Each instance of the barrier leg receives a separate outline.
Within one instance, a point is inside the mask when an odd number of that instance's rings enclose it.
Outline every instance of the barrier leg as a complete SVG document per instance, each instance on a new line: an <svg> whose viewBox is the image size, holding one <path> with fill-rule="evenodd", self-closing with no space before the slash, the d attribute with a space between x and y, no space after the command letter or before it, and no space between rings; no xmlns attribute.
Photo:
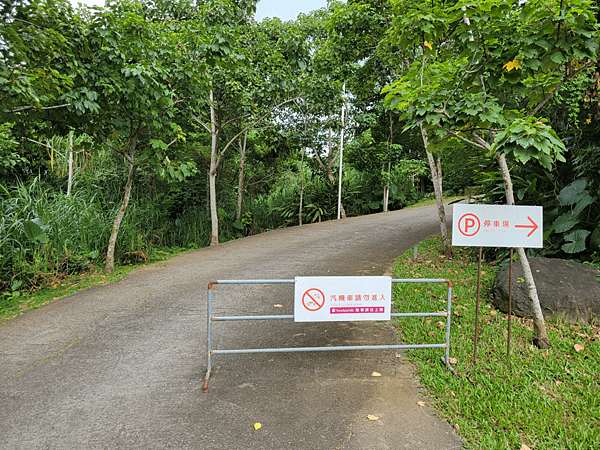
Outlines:
<svg viewBox="0 0 600 450"><path fill-rule="evenodd" d="M451 313L452 291L450 281L448 281L447 304L446 311L447 315L446 324L446 341L445 364L449 365L450 342L451 322Z"/></svg>
<svg viewBox="0 0 600 450"><path fill-rule="evenodd" d="M212 307L212 285L209 285L208 293L207 314L207 370L204 381L203 392L208 392L208 386L211 373L211 355L212 351L211 346L211 337Z"/></svg>

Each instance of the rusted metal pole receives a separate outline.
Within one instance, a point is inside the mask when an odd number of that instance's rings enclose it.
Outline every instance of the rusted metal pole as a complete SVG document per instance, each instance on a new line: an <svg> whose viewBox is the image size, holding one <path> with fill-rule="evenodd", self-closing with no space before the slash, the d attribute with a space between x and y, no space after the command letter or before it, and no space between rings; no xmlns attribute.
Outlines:
<svg viewBox="0 0 600 450"><path fill-rule="evenodd" d="M507 345L507 360L510 365L511 343L511 325L512 319L511 321L512 309L512 292L513 266L513 255L515 249L511 248L510 253L509 276L509 289L508 312L508 322Z"/></svg>
<svg viewBox="0 0 600 450"><path fill-rule="evenodd" d="M477 355L478 339L479 329L478 325L479 317L480 292L481 284L481 275L482 253L482 247L479 248L478 270L477 285L476 308L475 315L476 313L475 320L475 329L474 344L474 348L473 359L475 365L477 361Z"/></svg>

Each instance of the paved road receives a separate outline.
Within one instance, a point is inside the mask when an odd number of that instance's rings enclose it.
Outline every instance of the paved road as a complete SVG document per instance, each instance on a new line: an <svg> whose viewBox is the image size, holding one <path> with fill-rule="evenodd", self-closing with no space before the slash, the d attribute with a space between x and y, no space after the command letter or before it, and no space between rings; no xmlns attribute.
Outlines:
<svg viewBox="0 0 600 450"><path fill-rule="evenodd" d="M187 253L170 261L138 270L117 284L89 289L54 302L0 326L0 448L5 449L358 449L460 449L461 442L447 422L434 416L433 411L415 404L423 397L410 365L395 356L397 352L388 350L227 355L214 355L209 393L202 393L206 364L206 306L208 281L219 279L291 279L297 276L343 275L383 275L395 257L440 229L435 207L424 207L280 230ZM367 322L321 323L294 323L290 321L214 322L213 348L257 348L398 343L394 332L387 324ZM215 315L293 314L293 286L218 286L214 287ZM377 415L380 420L368 421L367 414ZM380 378L370 377L373 371L383 374ZM257 421L263 425L257 432L253 426Z"/></svg>

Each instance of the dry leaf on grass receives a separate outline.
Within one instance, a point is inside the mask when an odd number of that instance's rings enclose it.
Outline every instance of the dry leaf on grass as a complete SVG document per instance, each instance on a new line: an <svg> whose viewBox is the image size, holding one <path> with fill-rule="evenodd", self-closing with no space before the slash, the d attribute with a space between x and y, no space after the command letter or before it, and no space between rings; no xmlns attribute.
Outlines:
<svg viewBox="0 0 600 450"><path fill-rule="evenodd" d="M449 363L453 365L457 364L458 360L455 358L449 358Z"/></svg>
<svg viewBox="0 0 600 450"><path fill-rule="evenodd" d="M530 447L526 446L528 445L522 444L522 448L521 446L520 450L531 450Z"/></svg>
<svg viewBox="0 0 600 450"><path fill-rule="evenodd" d="M382 376L381 373L375 372L374 372L370 375L373 377L380 377Z"/></svg>
<svg viewBox="0 0 600 450"><path fill-rule="evenodd" d="M373 421L375 421L379 419L379 417L374 415L371 415L371 414L367 416L368 420Z"/></svg>
<svg viewBox="0 0 600 450"><path fill-rule="evenodd" d="M579 344L575 344L574 347L575 349L578 353L585 349L585 346L583 344L577 343Z"/></svg>

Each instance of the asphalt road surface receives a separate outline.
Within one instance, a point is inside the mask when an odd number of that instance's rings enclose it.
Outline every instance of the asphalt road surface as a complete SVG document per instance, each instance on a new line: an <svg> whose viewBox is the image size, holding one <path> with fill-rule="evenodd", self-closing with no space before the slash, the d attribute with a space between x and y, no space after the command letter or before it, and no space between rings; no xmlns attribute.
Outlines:
<svg viewBox="0 0 600 450"><path fill-rule="evenodd" d="M191 252L164 263L141 268L119 283L84 290L0 325L0 449L8 449L358 449L460 449L461 440L446 421L435 416L433 409L416 404L424 397L411 365L397 356L397 350L367 350L213 355L213 369L208 393L202 393L206 367L206 327L207 285L212 280L291 279L297 276L353 276L386 274L395 258L420 241L440 231L436 208L431 206L279 230ZM387 324L375 322L339 322L295 323L289 320L213 322L213 349L399 344L395 331ZM293 285L216 285L213 289L214 315L293 314ZM380 418L369 421L368 414Z"/></svg>

